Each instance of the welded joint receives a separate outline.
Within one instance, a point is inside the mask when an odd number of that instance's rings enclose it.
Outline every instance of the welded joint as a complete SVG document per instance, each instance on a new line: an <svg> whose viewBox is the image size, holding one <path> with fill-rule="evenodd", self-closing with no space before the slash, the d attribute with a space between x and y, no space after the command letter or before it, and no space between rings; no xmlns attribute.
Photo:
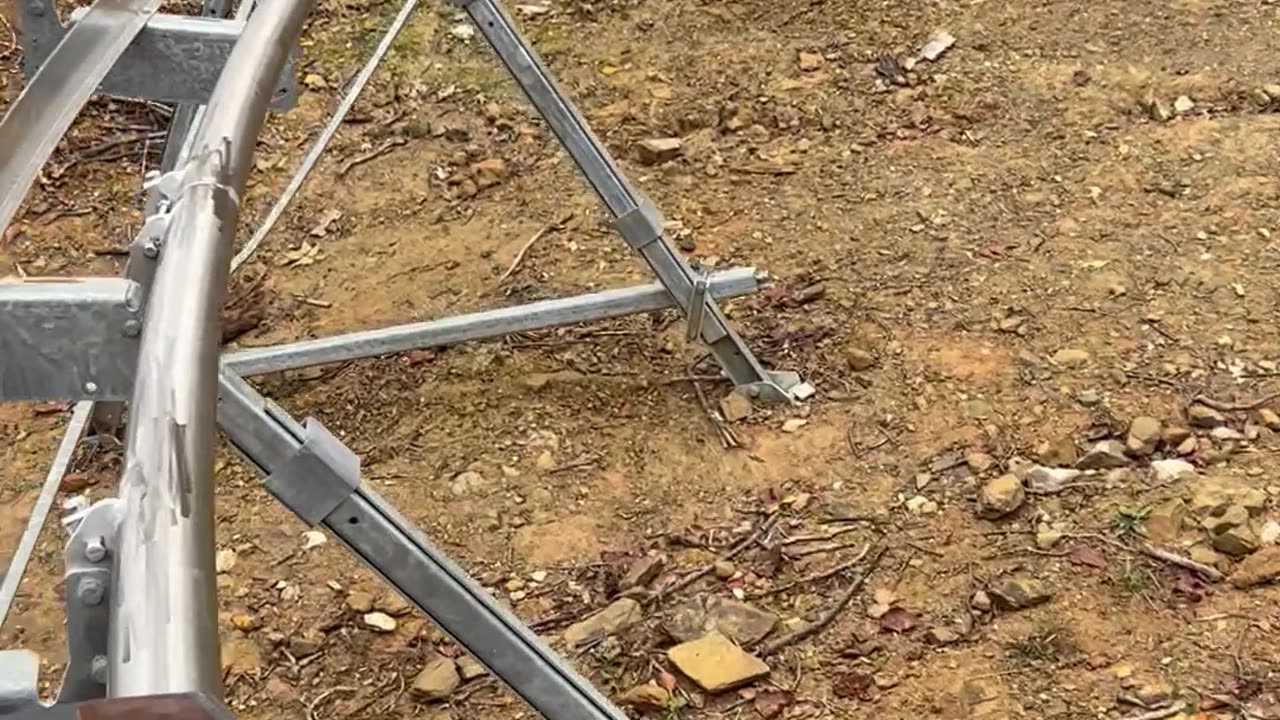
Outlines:
<svg viewBox="0 0 1280 720"><path fill-rule="evenodd" d="M642 199L635 208L617 217L614 222L615 229L628 245L634 250L638 251L661 238L664 232L664 221L660 211L649 199Z"/></svg>
<svg viewBox="0 0 1280 720"><path fill-rule="evenodd" d="M356 491L360 484L360 458L315 418L309 417L302 422L304 438L295 453L271 470L265 481L266 488L284 505L310 526L317 526Z"/></svg>

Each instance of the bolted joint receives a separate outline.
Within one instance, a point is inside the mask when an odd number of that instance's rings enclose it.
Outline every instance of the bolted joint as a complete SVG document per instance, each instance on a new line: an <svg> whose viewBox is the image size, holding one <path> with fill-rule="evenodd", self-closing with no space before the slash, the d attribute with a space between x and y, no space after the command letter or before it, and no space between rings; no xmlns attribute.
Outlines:
<svg viewBox="0 0 1280 720"><path fill-rule="evenodd" d="M90 606L96 606L102 603L105 596L105 587L102 582L95 578L83 578L77 589L77 598L83 603Z"/></svg>
<svg viewBox="0 0 1280 720"><path fill-rule="evenodd" d="M102 655L95 655L91 661L90 670L90 678L95 682L103 685L107 685L108 673L108 660L106 656Z"/></svg>
<svg viewBox="0 0 1280 720"><path fill-rule="evenodd" d="M91 538L86 541L84 552L86 559L93 563L103 562L107 555L107 549L104 538L100 536Z"/></svg>
<svg viewBox="0 0 1280 720"><path fill-rule="evenodd" d="M136 319L129 319L123 325L122 332L125 337L140 337L142 330L142 323Z"/></svg>

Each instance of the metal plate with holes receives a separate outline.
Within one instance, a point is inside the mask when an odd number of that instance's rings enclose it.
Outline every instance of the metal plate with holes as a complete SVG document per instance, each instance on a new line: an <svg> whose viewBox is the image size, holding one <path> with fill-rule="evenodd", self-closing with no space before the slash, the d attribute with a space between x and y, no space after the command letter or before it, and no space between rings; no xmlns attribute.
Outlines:
<svg viewBox="0 0 1280 720"><path fill-rule="evenodd" d="M0 281L0 402L21 400L34 401L127 399L132 389L142 320L141 293L136 283L120 278L91 278L75 280L40 280Z"/></svg>

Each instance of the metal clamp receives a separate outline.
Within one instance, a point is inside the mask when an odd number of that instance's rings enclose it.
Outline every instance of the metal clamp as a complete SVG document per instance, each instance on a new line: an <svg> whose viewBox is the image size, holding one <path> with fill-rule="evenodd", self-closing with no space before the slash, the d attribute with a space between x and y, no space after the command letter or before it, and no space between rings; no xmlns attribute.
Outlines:
<svg viewBox="0 0 1280 720"><path fill-rule="evenodd" d="M688 312L687 339L691 341L698 339L701 335L706 312L710 277L710 273L704 269L696 271Z"/></svg>
<svg viewBox="0 0 1280 720"><path fill-rule="evenodd" d="M314 418L308 418L303 421L303 442L294 455L283 462L268 475L265 481L267 489L281 502L310 526L318 525L353 494L360 485L360 461L358 456Z"/></svg>
<svg viewBox="0 0 1280 720"><path fill-rule="evenodd" d="M112 573L111 560L124 503L116 497L99 501L86 509L84 501L67 503L64 507L69 511L62 521L71 533L65 552L65 596L68 660L58 698L59 703L79 702L104 697L106 692L109 613Z"/></svg>
<svg viewBox="0 0 1280 720"><path fill-rule="evenodd" d="M664 232L664 221L660 211L649 199L642 199L635 208L617 217L614 223L615 229L628 245L634 250L639 250L662 237Z"/></svg>

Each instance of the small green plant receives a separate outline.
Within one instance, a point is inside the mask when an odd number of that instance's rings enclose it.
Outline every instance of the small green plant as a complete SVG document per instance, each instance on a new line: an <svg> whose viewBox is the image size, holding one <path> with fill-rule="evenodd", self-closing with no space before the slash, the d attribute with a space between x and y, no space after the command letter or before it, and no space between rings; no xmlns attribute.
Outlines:
<svg viewBox="0 0 1280 720"><path fill-rule="evenodd" d="M1123 506L1116 511L1115 524L1121 535L1139 536L1145 534L1145 523L1152 510L1150 505Z"/></svg>
<svg viewBox="0 0 1280 720"><path fill-rule="evenodd" d="M684 695L680 693L672 693L666 702L663 712L667 720L678 720L681 716L681 710L688 705L688 701Z"/></svg>

